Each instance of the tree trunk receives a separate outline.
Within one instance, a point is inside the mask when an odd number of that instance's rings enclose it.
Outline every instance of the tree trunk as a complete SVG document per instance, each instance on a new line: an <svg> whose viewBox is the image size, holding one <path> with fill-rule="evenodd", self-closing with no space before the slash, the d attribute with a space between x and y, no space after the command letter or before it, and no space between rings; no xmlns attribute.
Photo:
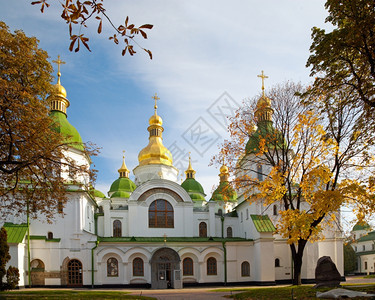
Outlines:
<svg viewBox="0 0 375 300"><path fill-rule="evenodd" d="M306 244L307 240L299 240L298 244L291 244L290 247L292 252L293 268L293 285L302 285L301 278L302 260L304 251ZM296 251L296 245L298 249Z"/></svg>

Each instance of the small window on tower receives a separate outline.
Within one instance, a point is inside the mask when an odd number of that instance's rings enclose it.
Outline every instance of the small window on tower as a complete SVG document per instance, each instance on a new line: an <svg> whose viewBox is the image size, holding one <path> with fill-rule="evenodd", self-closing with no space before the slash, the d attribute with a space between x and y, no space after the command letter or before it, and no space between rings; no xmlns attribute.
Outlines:
<svg viewBox="0 0 375 300"><path fill-rule="evenodd" d="M48 232L47 236L49 240L53 239L53 233L52 232Z"/></svg>

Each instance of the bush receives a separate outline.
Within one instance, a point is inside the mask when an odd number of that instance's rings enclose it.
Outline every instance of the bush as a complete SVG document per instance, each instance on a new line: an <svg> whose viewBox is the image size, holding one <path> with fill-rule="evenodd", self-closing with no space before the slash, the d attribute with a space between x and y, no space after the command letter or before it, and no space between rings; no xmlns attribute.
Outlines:
<svg viewBox="0 0 375 300"><path fill-rule="evenodd" d="M11 266L9 266L9 267L6 274L7 282L7 288L10 289L14 289L17 287L20 277L19 271L18 268Z"/></svg>

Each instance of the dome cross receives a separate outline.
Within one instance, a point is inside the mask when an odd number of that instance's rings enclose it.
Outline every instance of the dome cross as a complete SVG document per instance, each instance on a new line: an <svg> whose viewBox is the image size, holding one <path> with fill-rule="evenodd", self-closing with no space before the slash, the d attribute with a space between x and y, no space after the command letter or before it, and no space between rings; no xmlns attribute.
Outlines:
<svg viewBox="0 0 375 300"><path fill-rule="evenodd" d="M60 55L59 54L57 60L53 60L52 62L57 64L58 68L58 74L57 72L58 78L58 82L60 85L60 80L61 74L60 69L60 65L65 64L65 62L60 59Z"/></svg>
<svg viewBox="0 0 375 300"><path fill-rule="evenodd" d="M266 78L270 78L268 76L264 75L264 71L262 69L261 74L262 75L257 75L257 77L262 78L262 91L263 97L265 96L264 87L264 81Z"/></svg>
<svg viewBox="0 0 375 300"><path fill-rule="evenodd" d="M157 100L161 100L160 99L157 95L157 93L154 93L156 94L152 97L155 101L155 103L154 108L156 113L157 107L158 109L157 104Z"/></svg>

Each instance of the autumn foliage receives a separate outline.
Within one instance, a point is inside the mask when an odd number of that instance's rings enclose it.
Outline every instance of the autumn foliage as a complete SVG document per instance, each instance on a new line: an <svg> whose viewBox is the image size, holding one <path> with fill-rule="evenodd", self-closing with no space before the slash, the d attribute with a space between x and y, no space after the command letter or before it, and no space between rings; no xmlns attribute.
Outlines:
<svg viewBox="0 0 375 300"><path fill-rule="evenodd" d="M344 100L345 93L336 95L322 93L319 97L312 99L301 99L300 95L307 89L298 84L288 82L272 89L267 93L267 97L257 97L246 103L239 111L229 127L231 139L223 144L220 155L214 158L220 162L224 156L234 177L232 183L242 197L251 204L261 200L266 208L276 204L280 209L276 232L287 240L291 247L295 272L294 283L299 284L303 253L306 243L324 238L322 230L338 225L339 210L342 205L351 205L360 221L375 211L374 200L374 186L370 184L370 176L374 169L373 142L370 138L374 129L363 124L360 107ZM267 106L261 107L265 103L270 103L272 110L272 120L266 118ZM366 132L359 133L360 128L366 128Z"/></svg>
<svg viewBox="0 0 375 300"><path fill-rule="evenodd" d="M66 21L69 29L70 43L69 50L72 51L79 52L81 43L87 50L91 51L88 44L89 38L82 32L82 28L87 28L87 21L93 18L98 22L97 33L101 35L103 26L103 19L108 22L115 32L109 39L114 41L115 44L119 44L120 40L124 42L125 46L122 51L123 56L128 52L132 57L136 52L133 44L135 44L149 55L150 59L152 59L152 53L151 51L140 46L140 45L135 38L137 35L141 35L143 39L147 39L147 35L146 30L152 29L153 25L147 23L137 27L133 24L128 22L130 17L126 16L124 24L117 26L114 25L107 13L102 0L75 1L71 0L66 0L61 2L62 8L61 18ZM40 9L43 14L50 5L48 0L39 0L31 2L32 5L40 5ZM76 29L78 33L75 32Z"/></svg>
<svg viewBox="0 0 375 300"><path fill-rule="evenodd" d="M29 203L29 212L32 217L43 215L48 219L52 219L65 203L67 190L66 181L61 175L64 169L69 169L73 181L80 174L89 180L91 173L87 166L80 165L67 155L68 144L65 137L55 131L53 122L49 115L48 96L54 92L54 87L51 83L52 79L52 67L47 60L48 54L38 47L38 40L33 37L29 38L21 31L10 33L5 23L0 22L0 214L4 216L10 212L14 215L25 215ZM93 153L87 146L81 154L88 157Z"/></svg>

